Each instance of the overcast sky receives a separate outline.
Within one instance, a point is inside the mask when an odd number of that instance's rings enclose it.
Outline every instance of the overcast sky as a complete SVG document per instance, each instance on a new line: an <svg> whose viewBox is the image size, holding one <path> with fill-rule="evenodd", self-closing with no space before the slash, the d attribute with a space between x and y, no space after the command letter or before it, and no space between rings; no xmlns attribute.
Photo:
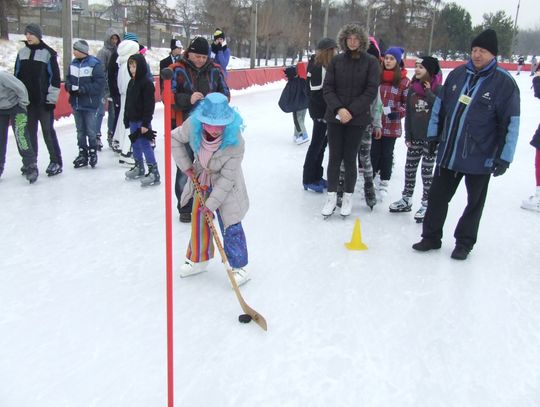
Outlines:
<svg viewBox="0 0 540 407"><path fill-rule="evenodd" d="M518 0L447 0L448 3L453 2L466 9L471 14L473 26L480 24L483 20L483 13L494 13L497 11L502 10L512 17L512 21L515 19L518 2ZM540 29L540 15L539 10L540 2L537 0L521 0L518 18L518 27L524 29L532 29L536 28Z"/></svg>

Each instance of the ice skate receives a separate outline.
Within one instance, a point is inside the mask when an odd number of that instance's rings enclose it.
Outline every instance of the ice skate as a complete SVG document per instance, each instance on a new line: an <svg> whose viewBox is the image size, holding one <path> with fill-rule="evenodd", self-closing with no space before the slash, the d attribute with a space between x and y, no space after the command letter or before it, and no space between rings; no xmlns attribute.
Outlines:
<svg viewBox="0 0 540 407"><path fill-rule="evenodd" d="M233 268L232 270L234 279L235 279L237 286L241 286L245 284L250 280L250 276L249 276L247 271L243 268Z"/></svg>
<svg viewBox="0 0 540 407"><path fill-rule="evenodd" d="M145 176L140 179L141 185L141 187L144 187L158 185L160 184L160 175L156 164L152 165L148 165L148 172Z"/></svg>
<svg viewBox="0 0 540 407"><path fill-rule="evenodd" d="M350 215L352 210L352 193L344 193L341 207L340 214L344 218Z"/></svg>
<svg viewBox="0 0 540 407"><path fill-rule="evenodd" d="M90 164L91 168L95 168L96 165L98 160L97 153L96 149L89 148L88 156L89 166Z"/></svg>
<svg viewBox="0 0 540 407"><path fill-rule="evenodd" d="M403 196L400 200L393 202L389 207L389 211L393 213L408 212L410 212L412 208L412 204L411 199L410 197Z"/></svg>
<svg viewBox="0 0 540 407"><path fill-rule="evenodd" d="M198 274L202 273L207 271L208 261L196 263L188 259L185 259L185 263L180 267L180 271L179 273L181 278L189 277Z"/></svg>
<svg viewBox="0 0 540 407"><path fill-rule="evenodd" d="M379 200L382 201L385 199L388 193L388 189L389 181L387 180L381 180L378 187L379 196Z"/></svg>
<svg viewBox="0 0 540 407"><path fill-rule="evenodd" d="M144 177L145 173L144 163L142 159L138 161L136 160L134 166L129 170L125 172L125 179L128 180L135 180Z"/></svg>
<svg viewBox="0 0 540 407"><path fill-rule="evenodd" d="M46 174L49 176L54 176L59 174L62 173L62 165L59 164L55 162L50 162L46 170Z"/></svg>
<svg viewBox="0 0 540 407"><path fill-rule="evenodd" d="M307 133L302 133L300 134L295 136L295 143L298 145L305 143L309 141L309 135L308 137Z"/></svg>
<svg viewBox="0 0 540 407"><path fill-rule="evenodd" d="M368 206L372 211L374 206L375 206L377 202L376 195L373 183L372 181L365 181L364 184L364 193L367 206Z"/></svg>
<svg viewBox="0 0 540 407"><path fill-rule="evenodd" d="M530 197L522 202L521 207L521 208L532 211L539 212L540 212L540 195L538 194L536 195L530 196Z"/></svg>
<svg viewBox="0 0 540 407"><path fill-rule="evenodd" d="M96 136L97 151L102 151L103 145L102 141L101 140L101 135L99 132Z"/></svg>
<svg viewBox="0 0 540 407"><path fill-rule="evenodd" d="M417 223L422 223L427 209L427 201L422 201L421 206L416 213L415 212L414 218Z"/></svg>
<svg viewBox="0 0 540 407"><path fill-rule="evenodd" d="M25 174L26 178L30 184L34 183L37 179L39 174L37 166L35 163L33 163L26 167L26 169Z"/></svg>
<svg viewBox="0 0 540 407"><path fill-rule="evenodd" d="M328 192L327 195L327 199L321 213L325 219L332 215L336 207L337 203L337 193L335 192Z"/></svg>
<svg viewBox="0 0 540 407"><path fill-rule="evenodd" d="M119 162L119 164L122 165L130 167L134 165L135 163L135 161L133 157L131 152L126 153L128 154L120 153Z"/></svg>
<svg viewBox="0 0 540 407"><path fill-rule="evenodd" d="M73 162L74 168L79 168L84 167L88 165L88 154L86 149L84 148L79 148L79 154Z"/></svg>

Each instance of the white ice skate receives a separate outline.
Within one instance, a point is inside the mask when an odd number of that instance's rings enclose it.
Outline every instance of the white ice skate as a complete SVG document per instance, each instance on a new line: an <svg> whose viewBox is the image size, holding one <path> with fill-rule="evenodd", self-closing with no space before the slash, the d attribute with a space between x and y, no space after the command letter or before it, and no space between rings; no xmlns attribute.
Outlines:
<svg viewBox="0 0 540 407"><path fill-rule="evenodd" d="M332 215L336 207L337 203L337 192L328 192L327 197L327 199L321 213L325 219L326 218Z"/></svg>
<svg viewBox="0 0 540 407"><path fill-rule="evenodd" d="M232 270L236 283L239 287L245 284L250 280L250 276L249 276L247 271L243 268L233 268Z"/></svg>
<svg viewBox="0 0 540 407"><path fill-rule="evenodd" d="M180 267L180 273L179 273L181 278L189 277L207 271L207 269L208 261L207 261L196 263L188 259L186 259L184 264Z"/></svg>
<svg viewBox="0 0 540 407"><path fill-rule="evenodd" d="M532 211L540 212L540 195L536 195L530 196L530 197L522 202L521 207L521 208Z"/></svg>
<svg viewBox="0 0 540 407"><path fill-rule="evenodd" d="M344 193L343 195L340 214L341 214L341 216L345 217L350 215L352 210L352 193Z"/></svg>

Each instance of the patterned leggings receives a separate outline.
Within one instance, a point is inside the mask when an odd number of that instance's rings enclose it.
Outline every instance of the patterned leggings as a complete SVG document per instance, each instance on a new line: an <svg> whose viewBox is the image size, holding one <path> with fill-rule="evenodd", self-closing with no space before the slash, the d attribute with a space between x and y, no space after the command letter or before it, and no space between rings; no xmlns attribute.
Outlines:
<svg viewBox="0 0 540 407"><path fill-rule="evenodd" d="M423 183L423 190L422 201L427 201L433 177L433 170L436 154L430 155L428 149L428 142L421 140L411 140L411 146L408 147L405 168L405 183L402 195L410 198L413 194L416 182L416 175L419 162L422 158L421 174Z"/></svg>
<svg viewBox="0 0 540 407"><path fill-rule="evenodd" d="M196 263L210 260L214 255L214 247L212 233L201 210L202 206L199 196L195 193L192 211L191 236L186 255L188 259ZM224 229L220 214L218 209L217 215L223 238L224 249L229 263L232 268L238 268L246 266L248 262L247 244L241 222L230 226ZM210 194L206 191L205 198Z"/></svg>
<svg viewBox="0 0 540 407"><path fill-rule="evenodd" d="M363 169L364 182L373 182L373 169L371 161L371 156L372 130L372 126L368 126L362 133L358 156L359 167Z"/></svg>

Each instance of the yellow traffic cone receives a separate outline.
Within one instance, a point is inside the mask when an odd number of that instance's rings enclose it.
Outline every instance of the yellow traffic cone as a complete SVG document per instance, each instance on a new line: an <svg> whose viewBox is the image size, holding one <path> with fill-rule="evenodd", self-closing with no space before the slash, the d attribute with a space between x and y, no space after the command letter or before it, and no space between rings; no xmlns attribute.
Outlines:
<svg viewBox="0 0 540 407"><path fill-rule="evenodd" d="M350 250L367 250L368 248L362 241L361 232L360 221L357 217L354 227L351 240L349 243L345 243L345 247Z"/></svg>

